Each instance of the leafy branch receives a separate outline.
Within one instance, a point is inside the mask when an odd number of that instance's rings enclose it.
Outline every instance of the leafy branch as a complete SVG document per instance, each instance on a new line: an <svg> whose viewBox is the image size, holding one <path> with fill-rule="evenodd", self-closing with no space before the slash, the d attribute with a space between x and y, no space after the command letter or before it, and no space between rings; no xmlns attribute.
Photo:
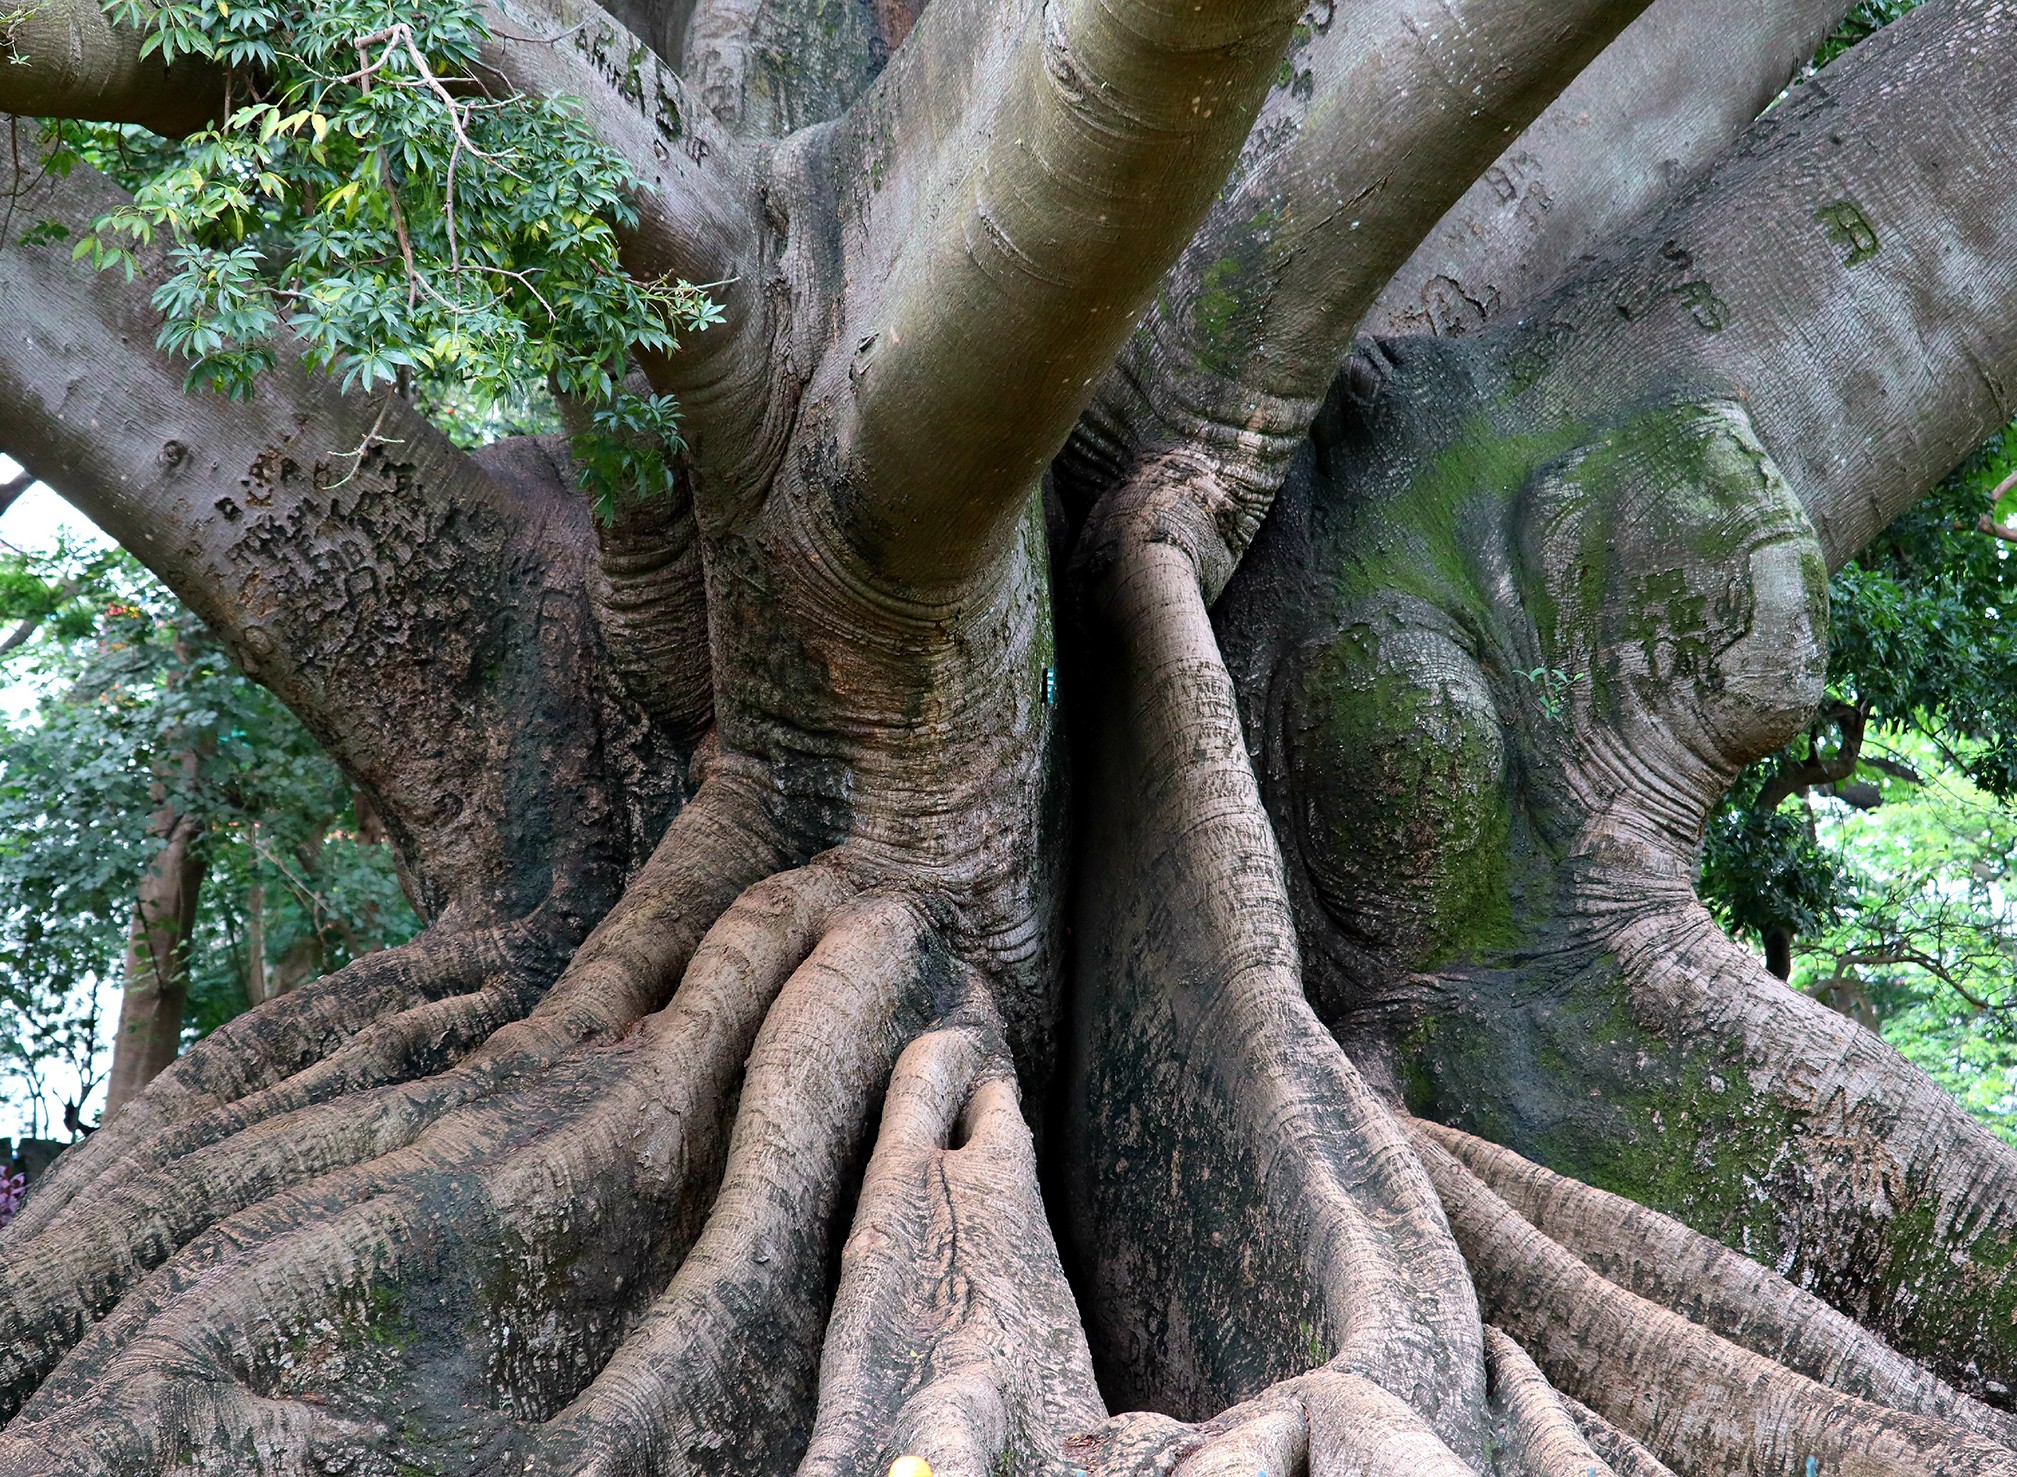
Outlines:
<svg viewBox="0 0 2017 1477"><path fill-rule="evenodd" d="M169 273L153 296L164 317L159 346L190 361L186 385L244 400L274 363L282 329L295 335L311 365L336 375L346 390L450 385L481 400L521 403L549 389L589 407L592 425L578 440L584 482L601 502L663 489L680 446L676 404L624 388L633 355L673 353L681 336L722 321L706 289L680 280L637 281L620 262L620 233L636 223L637 176L567 101L506 91L479 63L485 24L470 4L399 7L382 0L110 0L108 14L146 34L145 52L205 57L229 69L223 122L176 142L105 124L53 123L52 169L89 161L129 186L132 201L96 220L72 255L133 276L139 250L164 242Z"/></svg>
<svg viewBox="0 0 2017 1477"><path fill-rule="evenodd" d="M1571 674L1559 668L1541 666L1528 670L1520 670L1518 674L1536 687L1537 702L1542 712L1548 719L1559 721L1566 711L1567 697L1577 684L1586 680L1588 673Z"/></svg>

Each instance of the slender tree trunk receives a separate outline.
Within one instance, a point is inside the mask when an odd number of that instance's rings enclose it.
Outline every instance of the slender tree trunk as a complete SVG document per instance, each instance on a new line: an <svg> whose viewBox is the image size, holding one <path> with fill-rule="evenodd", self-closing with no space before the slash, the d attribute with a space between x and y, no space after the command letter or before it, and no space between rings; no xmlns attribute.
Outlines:
<svg viewBox="0 0 2017 1477"><path fill-rule="evenodd" d="M266 958L265 887L259 871L261 863L258 848L259 823L254 821L251 832L253 849L253 881L246 895L246 942L245 975L248 1006L257 1007L270 998Z"/></svg>
<svg viewBox="0 0 2017 1477"><path fill-rule="evenodd" d="M142 875L127 948L123 997L108 1086L106 1116L109 1120L175 1060L179 1052L187 994L188 948L206 865L202 823L169 805L157 812L149 830L162 844Z"/></svg>

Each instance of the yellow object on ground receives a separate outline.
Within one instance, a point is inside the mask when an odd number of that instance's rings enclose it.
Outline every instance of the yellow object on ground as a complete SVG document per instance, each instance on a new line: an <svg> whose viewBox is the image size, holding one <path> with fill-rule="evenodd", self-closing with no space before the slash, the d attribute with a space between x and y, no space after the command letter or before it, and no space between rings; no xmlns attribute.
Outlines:
<svg viewBox="0 0 2017 1477"><path fill-rule="evenodd" d="M921 1458L909 1454L897 1459L889 1468L888 1477L933 1477L933 1471L929 1464Z"/></svg>

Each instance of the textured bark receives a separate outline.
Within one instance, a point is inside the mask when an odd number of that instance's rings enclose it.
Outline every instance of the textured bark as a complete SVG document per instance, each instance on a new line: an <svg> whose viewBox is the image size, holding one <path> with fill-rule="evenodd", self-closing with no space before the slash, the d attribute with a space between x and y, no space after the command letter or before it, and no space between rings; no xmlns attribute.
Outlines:
<svg viewBox="0 0 2017 1477"><path fill-rule="evenodd" d="M1130 537L1169 537L1190 548L1208 599L1223 588L1300 446L1356 322L1397 263L1511 130L1526 124L1643 5L1643 0L1595 0L1567 7L1419 5L1380 9L1332 6L1298 31L1235 176L1165 279L1141 326L1101 382L1055 471L1055 486L1071 505L1096 504L1076 556L1081 567L1097 567ZM1334 119L1379 115L1383 126L1369 137L1337 129Z"/></svg>
<svg viewBox="0 0 2017 1477"><path fill-rule="evenodd" d="M1467 333L1534 300L1577 265L1594 260L1634 218L1666 201L1727 147L1788 84L1850 8L1839 0L1805 0L1761 6L1749 0L1660 0L1569 87L1555 104L1484 171L1386 284L1365 322L1366 331L1387 336Z"/></svg>
<svg viewBox="0 0 2017 1477"><path fill-rule="evenodd" d="M270 375L255 402L226 414L181 392L179 367L154 350L150 282L80 274L62 248L10 246L0 303L17 329L0 342L0 400L9 410L5 448L144 561L222 637L236 662L287 702L378 806L421 914L453 927L490 925L547 908L552 927L577 934L609 907L623 874L648 851L687 787L682 759L692 732L672 734L609 690L606 654L587 595L594 541L589 517L553 447L517 442L468 458L397 398L344 397L291 361ZM65 181L25 174L19 206L78 229L118 197L106 182L81 167Z"/></svg>
<svg viewBox="0 0 2017 1477"><path fill-rule="evenodd" d="M1810 1459L1829 1470L1857 1474L1998 1474L2017 1471L2017 1452L1954 1427L1837 1394L1718 1338L1606 1281L1519 1218L1438 1147L1424 1142L1423 1155L1473 1270L1484 1312L1536 1351L1555 1382L1612 1421L1640 1432L1657 1455L1688 1470L1758 1473L1787 1471Z"/></svg>
<svg viewBox="0 0 2017 1477"><path fill-rule="evenodd" d="M204 1042L56 1167L0 1241L0 1469L28 1477L194 1472L877 1475L908 1452L945 1477L1410 1477L2012 1472L2011 1155L1870 1035L1777 984L1710 926L1691 889L1702 818L1741 765L1811 722L1823 657L1825 572L2007 412L1993 387L2017 367L2010 261L2009 4L1943 0L1794 96L1709 169L1842 6L1611 3L1245 4L667 0L604 13L565 0L513 0L489 62L520 87L571 92L652 185L626 258L639 273L725 279L729 322L644 374L683 398L689 446L676 491L591 524L552 443L459 455L397 403L345 399L287 362L244 410L185 400L149 341L145 292L12 247L0 261L8 446L143 555L316 730L386 821L429 931L267 1003ZM1409 255L1534 304L1479 333L1344 348ZM1553 212L1541 231L1452 204L1535 115ZM30 198L64 220L101 209L108 188L83 172ZM1712 66L1670 61L1707 15L1721 28ZM1828 461L1853 425L1879 449L1851 478ZM1914 375L1918 340L1981 372ZM317 470L377 435L346 482Z"/></svg>
<svg viewBox="0 0 2017 1477"><path fill-rule="evenodd" d="M1900 179L1881 156L1897 138L1964 137L2013 105L1992 88L1979 118L1930 90L1913 95L1902 61L1878 79L1874 56L1930 58L1985 44L2011 17L1990 6L1922 11L1770 114L1707 181L1519 323L1466 340L1394 342L1368 352L1365 396L1338 393L1306 461L1218 612L1279 834L1291 840L1290 876L1318 1007L1369 1072L1430 1115L1689 1220L1793 1276L1971 1390L2000 1397L2011 1383L2008 1153L1876 1039L1780 984L1716 930L1692 894L1705 816L1741 766L1804 728L1820 695L1824 572L1864 504L1814 463L1852 414L1876 442L1930 461L1991 431L2008 413L1974 374L1840 385L1821 369L1870 347L1869 314L1900 335L1972 261L1991 274L2013 227L2002 145L1962 146ZM1923 190L1912 225L1951 244L1845 262L1828 207L1882 187ZM1995 335L1998 324L1927 325L1924 332Z"/></svg>
<svg viewBox="0 0 2017 1477"><path fill-rule="evenodd" d="M1423 1123L1417 1130L1444 1146L1534 1227L1613 1283L1818 1383L1890 1408L1946 1419L2006 1446L2017 1446L2017 1420L1960 1394L1889 1348L1851 1319L1740 1254L1646 1208L1526 1162L1508 1151L1460 1133Z"/></svg>
<svg viewBox="0 0 2017 1477"><path fill-rule="evenodd" d="M127 27L116 25L93 0L45 0L10 13L0 35L0 111L33 117L77 118L137 124L167 136L186 134L213 122L225 106L225 78L220 70L186 53L169 64L158 55L141 56L142 36Z"/></svg>

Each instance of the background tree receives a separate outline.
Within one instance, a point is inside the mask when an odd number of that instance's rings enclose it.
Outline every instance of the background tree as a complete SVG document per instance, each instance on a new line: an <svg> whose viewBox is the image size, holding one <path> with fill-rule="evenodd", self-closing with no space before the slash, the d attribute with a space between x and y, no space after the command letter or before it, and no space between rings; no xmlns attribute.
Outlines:
<svg viewBox="0 0 2017 1477"><path fill-rule="evenodd" d="M426 930L214 1032L32 1191L0 1253L0 1467L25 1471L857 1472L917 1450L942 1471L2010 1473L2017 1346L2013 1152L1875 1035L1775 979L1714 925L1693 887L1708 814L1745 768L1807 730L1826 691L1827 580L2008 418L2017 336L2011 5L1935 0L1870 36L1762 115L1848 7L1702 0L1293 5L1263 0L626 7L115 9L84 0L17 21L16 111L191 132L177 145L67 125L45 170L22 153L0 311L37 327L0 341L8 449L146 561L325 745L383 815ZM571 432L463 451L420 413L456 381L526 402L544 377Z"/></svg>
<svg viewBox="0 0 2017 1477"><path fill-rule="evenodd" d="M1810 830L1782 808L1788 798L1822 792L1864 809L1882 803L1893 781L1917 782L1918 771L1883 752L1882 733L1917 735L1931 745L1931 761L2001 802L2017 796L2017 654L2004 613L2017 593L2010 543L1989 534L2011 491L2013 432L2007 430L1992 438L1934 492L1899 519L1831 580L1829 699L1810 731L1744 774L1711 821L1703 891L1726 924L1763 940L1778 954L1774 971L1786 978L1795 939L1817 934L1849 900L1837 867L1813 846Z"/></svg>
<svg viewBox="0 0 2017 1477"><path fill-rule="evenodd" d="M6 602L23 635L4 670L41 691L39 708L0 732L0 877L9 904L0 928L0 960L5 960L6 1064L26 1089L26 1134L77 1129L91 1089L110 1075L114 1109L175 1058L187 1029L198 1035L299 981L308 971L400 942L413 930L384 847L361 835L343 779L287 711L235 671L214 638L129 556L59 548L8 559ZM79 1088L62 1124L41 1121L43 1066L60 1058ZM126 1000L117 1032L95 1017L100 981L124 979ZM181 886L170 916L143 913L166 879Z"/></svg>

